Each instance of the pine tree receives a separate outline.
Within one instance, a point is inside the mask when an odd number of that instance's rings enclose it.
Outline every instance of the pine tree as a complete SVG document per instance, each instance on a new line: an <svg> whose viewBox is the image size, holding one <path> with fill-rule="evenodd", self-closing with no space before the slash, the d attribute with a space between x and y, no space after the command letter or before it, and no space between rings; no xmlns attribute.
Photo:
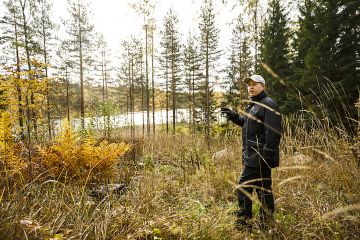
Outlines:
<svg viewBox="0 0 360 240"><path fill-rule="evenodd" d="M165 75L169 77L170 81L171 96L172 118L172 133L175 134L176 122L177 98L179 88L181 60L179 34L177 29L178 19L171 8L164 19L164 24L163 37L161 43L163 49L162 58L162 62L165 63Z"/></svg>
<svg viewBox="0 0 360 240"><path fill-rule="evenodd" d="M286 104L287 100L286 95L286 86L282 79L288 79L290 74L289 53L289 35L288 20L284 8L281 4L281 0L273 0L269 2L268 14L268 18L265 23L262 35L261 59L262 61L272 72L270 72L262 66L260 72L266 80L266 86L267 90L274 98L283 109L284 112L288 112ZM274 73L279 76L280 77L274 76Z"/></svg>
<svg viewBox="0 0 360 240"><path fill-rule="evenodd" d="M200 106L199 107L199 102L197 98L198 88L199 81L202 79L202 73L200 68L201 62L199 51L194 38L190 35L184 50L184 61L185 79L185 83L187 90L188 94L189 114L189 125L192 132L195 132L196 126L196 120L198 117L197 110Z"/></svg>
<svg viewBox="0 0 360 240"><path fill-rule="evenodd" d="M128 116L130 113L130 126L131 136L134 140L135 130L133 127L134 121L134 96L133 98L134 92L134 85L131 71L133 62L132 57L131 47L129 42L125 41L122 42L122 47L124 51L123 56L123 62L121 70L121 75L120 79L122 80L122 84L125 88L127 87L127 105L126 107L127 111L126 111Z"/></svg>
<svg viewBox="0 0 360 240"><path fill-rule="evenodd" d="M164 79L165 83L161 85L166 88L165 89L165 101L166 121L165 119L166 132L168 135L169 131L169 118L168 114L169 110L169 72L168 53L169 45L168 41L166 41L167 37L166 26L165 24L164 30L161 31L161 36L162 36L160 44L161 48L161 55L158 59L159 61L160 77Z"/></svg>
<svg viewBox="0 0 360 240"><path fill-rule="evenodd" d="M52 8L52 3L47 0L39 0L40 13L35 19L37 27L37 31L39 32L40 40L42 42L41 47L41 51L43 56L43 60L45 68L45 81L47 82L46 87L46 110L48 129L49 139L53 138L52 137L51 117L50 96L50 87L49 68L51 56L51 49L55 43L53 43L54 37L54 30L56 29L56 25L52 21L50 17L51 12Z"/></svg>
<svg viewBox="0 0 360 240"><path fill-rule="evenodd" d="M14 48L14 54L16 69L8 69L8 73L14 81L11 83L15 85L16 93L11 95L17 95L18 107L18 114L20 129L20 135L24 140L23 127L26 123L26 132L28 152L29 172L32 175L32 138L38 139L37 116L38 118L37 112L41 109L41 104L35 105L35 94L39 95L38 99L41 99L42 95L39 79L41 80L38 74L42 75L41 71L39 71L41 64L36 58L40 48L36 40L37 37L34 26L34 18L37 8L37 1L16 0L12 1L11 0L6 2L6 6L9 14L3 20L4 23L9 26L13 26L13 29L9 28L5 30L5 40L12 40L9 45ZM14 34L8 35L11 31Z"/></svg>
<svg viewBox="0 0 360 240"><path fill-rule="evenodd" d="M209 148L210 140L210 124L212 119L212 115L214 108L213 89L210 80L213 75L214 67L213 69L215 63L218 59L220 55L220 51L218 49L219 30L215 24L215 19L214 8L211 0L205 0L204 4L201 8L200 25L199 23L200 35L200 44L201 56L203 60L202 64L202 68L205 71L204 76L204 80L201 91L204 93L203 98L204 128L205 140Z"/></svg>
<svg viewBox="0 0 360 240"><path fill-rule="evenodd" d="M254 71L258 73L259 67L259 56L260 40L260 36L262 25L262 7L260 1L261 0L251 0L247 1L247 12L249 13L251 24L252 35L252 39L254 46Z"/></svg>
<svg viewBox="0 0 360 240"><path fill-rule="evenodd" d="M36 36L34 16L38 9L37 2L32 0L16 0L16 4L19 6L20 14L20 21L21 31L23 35L23 44L24 48L28 74L27 75L27 79L30 83L36 77L33 73L34 70L36 70L35 62L36 60L35 55L39 53L40 49L40 45L36 40ZM38 137L37 109L36 111L35 106L35 100L34 91L30 91L30 96L25 96L25 101L27 112L27 129L29 141L29 146L31 145L30 141L31 129L31 122L34 129L34 137L36 141Z"/></svg>
<svg viewBox="0 0 360 240"><path fill-rule="evenodd" d="M143 137L145 134L145 119L144 112L149 106L146 104L150 103L146 101L145 97L147 97L147 92L151 89L147 89L150 87L146 84L146 77L144 74L144 56L145 52L143 47L141 43L142 40L134 37L132 37L132 46L133 70L134 92L134 98L136 98L134 102L134 107L138 106L139 107L135 109L139 109L142 111L143 115ZM148 127L147 130L149 129Z"/></svg>
<svg viewBox="0 0 360 240"><path fill-rule="evenodd" d="M104 127L104 137L109 138L110 136L110 115L113 110L111 100L108 99L109 95L108 88L111 83L112 83L111 78L111 70L112 72L111 63L109 57L110 54L109 49L102 33L97 33L95 38L96 40L96 49L94 52L94 59L92 64L97 72L93 73L94 79L93 85L100 86L100 91L101 99L97 100L99 104L95 107L98 107L103 117ZM97 111L97 109L94 110Z"/></svg>
<svg viewBox="0 0 360 240"><path fill-rule="evenodd" d="M145 102L146 100L147 124L147 135L150 136L150 96L149 75L149 63L148 59L149 51L149 38L151 30L154 25L152 21L151 14L153 13L155 5L153 4L151 0L139 0L131 6L142 16L144 20L145 46L145 75L146 91L146 95Z"/></svg>
<svg viewBox="0 0 360 240"><path fill-rule="evenodd" d="M21 38L19 30L20 18L18 14L20 9L15 5L13 0L8 0L5 4L7 11L4 16L0 21L1 25L3 26L2 31L0 38L0 43L2 44L6 43L8 47L13 54L13 58L12 56L11 59L15 59L14 61L16 65L17 79L20 79L20 67L21 63L20 61L21 55L20 51L21 45L20 38ZM16 82L17 98L18 115L18 119L20 130L20 138L24 141L24 108L23 99L24 97L21 90L21 87L18 82Z"/></svg>
<svg viewBox="0 0 360 240"><path fill-rule="evenodd" d="M142 73L143 64L142 63L143 53L143 49L141 45L141 41L133 36L130 41L123 41L122 45L123 51L122 58L121 77L120 75L121 85L126 89L127 109L126 113L130 114L130 127L132 139L136 138L135 137L135 122L134 113L136 109L136 105L137 95L141 94L141 102L137 105L141 105L141 109L143 112L144 102L144 94L146 90L146 85L144 81L144 77ZM144 127L144 120L143 125ZM144 135L144 128L143 133Z"/></svg>
<svg viewBox="0 0 360 240"><path fill-rule="evenodd" d="M148 22L150 22L149 26L149 30L151 41L151 85L152 93L151 91L152 99L152 117L153 133L153 137L155 137L155 81L154 76L155 76L154 57L155 51L154 36L156 28L154 19L152 19Z"/></svg>
<svg viewBox="0 0 360 240"><path fill-rule="evenodd" d="M108 85L111 81L110 77L111 67L111 63L109 59L109 49L103 35L103 34L98 33L100 34L96 34L96 50L94 53L94 60L92 64L95 66L95 70L97 70L97 79L98 80L93 83L101 86L102 105L103 103L104 105L108 98Z"/></svg>
<svg viewBox="0 0 360 240"><path fill-rule="evenodd" d="M70 14L70 19L64 22L66 27L66 30L69 36L68 42L71 47L70 51L74 54L73 56L77 59L76 63L78 64L80 87L80 104L81 126L85 130L85 110L84 87L84 74L86 65L89 65L91 61L92 42L91 42L94 25L89 21L90 13L86 0L68 0L68 10Z"/></svg>
<svg viewBox="0 0 360 240"><path fill-rule="evenodd" d="M61 83L59 84L65 88L64 94L62 94L61 90L54 87L54 95L65 95L65 104L61 107L66 109L66 114L67 120L70 124L70 108L71 104L70 95L71 94L70 83L71 74L73 67L74 63L71 56L69 43L70 42L62 40L60 44L56 54L57 54L59 62L59 63L56 64L60 67L56 67L58 71L57 74ZM61 109L60 112L62 112Z"/></svg>

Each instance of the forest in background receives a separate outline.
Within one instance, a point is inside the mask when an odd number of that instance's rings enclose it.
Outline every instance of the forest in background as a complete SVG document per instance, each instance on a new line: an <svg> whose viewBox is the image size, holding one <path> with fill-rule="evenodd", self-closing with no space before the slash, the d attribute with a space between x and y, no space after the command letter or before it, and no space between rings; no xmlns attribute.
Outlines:
<svg viewBox="0 0 360 240"><path fill-rule="evenodd" d="M2 109L10 111L21 139L34 135L43 135L42 139L52 139L54 119L91 116L110 105L113 112L122 113L137 111L147 111L145 123L149 135L153 112L160 109L166 109L175 112L177 108L188 108L193 130L200 124L206 138L209 138L214 109L224 104L239 110L247 98L243 79L254 73L263 74L267 83L267 90L279 104L283 114L295 114L302 108L314 113L318 112L320 99L329 98L325 107L333 121L341 119L337 124L342 124L353 130L356 122L348 119L355 119L357 114L354 105L358 98L359 74L359 1L332 0L300 1L291 4L285 1L223 1L217 6L233 5L241 11L236 19L229 19L232 28L231 45L221 50L219 46L219 38L231 36L220 36L215 11L212 1L204 1L198 19L198 30L190 33L186 42L181 42L176 9L169 9L163 18L163 22L155 22L153 15L155 4L150 0L128 2L144 21L142 33L122 41L121 47L120 66L115 66L110 60L110 53L116 49L110 49L101 33L95 29L91 17L91 1L67 1L69 19L62 19L62 25L55 24L52 18L52 1L11 0L3 2L5 10L1 20L1 87ZM223 89L220 103L214 100L215 83L219 83ZM341 97L341 102L331 98L328 93L334 87ZM171 125L174 133L176 115L165 124ZM220 56L225 56L227 64L219 66ZM59 29L65 30L66 36L58 36ZM297 16L292 22L288 19L290 14ZM289 10L289 6L296 6L296 10Z"/></svg>
<svg viewBox="0 0 360 240"><path fill-rule="evenodd" d="M4 12L0 19L0 238L5 239L231 239L358 239L360 230L359 200L360 128L359 70L360 4L359 0L301 0L290 2L279 0L259 1L203 0L195 30L183 41L176 9L168 9L160 23L152 15L157 6L153 0L129 1L133 9L144 22L140 33L122 41L118 49L111 49L92 21L91 0L66 0L69 17L59 25L52 20L53 4L52 0L2 0ZM224 105L240 111L246 104L247 95L243 79L255 72L264 76L268 93L278 102L283 116L283 135L281 143L281 167L273 171L274 187L277 210L272 228L265 232L259 230L256 218L252 220L255 227L253 232L238 231L233 228L235 204L234 192L241 169L240 149L241 143L240 129L230 123L222 124L215 121L216 109ZM136 110L145 112L142 126L135 126L131 116L127 127L115 128L109 125L99 132L84 124L87 117L108 117L118 114L132 115ZM218 26L216 13L222 6L230 6L240 11L229 26ZM72 129L67 122L55 137L55 122L59 119L81 119L81 129ZM155 111L173 112L163 125L155 125ZM176 123L176 109L188 108L189 122ZM219 28L232 28L232 36L221 36ZM219 38L231 39L229 46L219 46ZM111 53L121 51L116 65L112 60ZM225 149L226 155L217 160L216 153ZM260 205L256 202L254 211L256 216ZM59 36L60 29L67 34Z"/></svg>

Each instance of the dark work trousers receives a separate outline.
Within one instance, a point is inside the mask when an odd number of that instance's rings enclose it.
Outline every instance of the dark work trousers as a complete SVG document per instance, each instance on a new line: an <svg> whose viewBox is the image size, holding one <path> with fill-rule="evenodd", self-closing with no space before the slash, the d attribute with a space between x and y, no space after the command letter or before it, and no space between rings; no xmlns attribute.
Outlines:
<svg viewBox="0 0 360 240"><path fill-rule="evenodd" d="M252 196L253 191L255 187L259 199L261 203L260 214L260 221L269 216L272 217L272 213L274 212L274 200L272 192L271 169L266 166L262 166L259 168L248 167L244 166L242 174L239 180L240 188L237 189L237 192L239 208L238 217L248 219L252 217L252 200L247 197L244 191L246 191L248 195ZM245 186L250 185L252 186Z"/></svg>

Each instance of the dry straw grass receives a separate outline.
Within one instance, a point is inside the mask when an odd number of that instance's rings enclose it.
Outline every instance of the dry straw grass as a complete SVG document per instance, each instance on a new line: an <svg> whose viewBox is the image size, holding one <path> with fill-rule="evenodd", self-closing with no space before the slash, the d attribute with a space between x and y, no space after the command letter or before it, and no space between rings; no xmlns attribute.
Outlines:
<svg viewBox="0 0 360 240"><path fill-rule="evenodd" d="M202 136L185 135L169 136L159 133L155 139L145 139L139 148L143 148L143 154L134 159L122 159L119 168L118 181L127 183L127 191L120 195L109 193L103 198L92 198L88 186L80 187L66 180L60 182L55 179L49 180L38 179L22 184L2 178L0 193L0 239L242 239L360 239L360 171L358 159L354 146L359 146L359 138L349 133L343 128L330 127L323 118L317 118L315 113L304 112L299 115L286 118L284 126L285 131L281 144L281 167L273 171L274 191L277 209L274 222L269 231L259 232L257 215L253 220L254 229L250 232L245 230L239 231L234 228L236 201L234 195L237 179L241 172L241 143L240 136L229 128L224 135L214 136L211 151L208 151ZM233 153L219 159L210 157L215 152L226 148ZM253 210L258 211L260 205L256 204Z"/></svg>

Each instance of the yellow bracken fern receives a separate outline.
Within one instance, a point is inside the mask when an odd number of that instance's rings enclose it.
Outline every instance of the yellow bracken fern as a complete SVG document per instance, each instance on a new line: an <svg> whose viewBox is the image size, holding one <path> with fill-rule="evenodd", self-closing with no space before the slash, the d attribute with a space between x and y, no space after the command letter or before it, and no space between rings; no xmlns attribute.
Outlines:
<svg viewBox="0 0 360 240"><path fill-rule="evenodd" d="M61 133L56 139L54 144L49 147L44 149L40 149L40 155L42 156L43 162L53 177L59 177L61 174L66 172L67 177L78 180L84 180L99 181L111 179L115 176L116 166L119 160L119 157L126 153L130 147L128 144L123 143L117 144L113 143L109 144L106 140L99 143L92 137L88 137L82 141L74 131L70 128L68 122Z"/></svg>
<svg viewBox="0 0 360 240"><path fill-rule="evenodd" d="M16 153L14 141L11 130L12 127L10 115L7 111L0 113L0 165L11 175L15 173L20 173L26 166L26 162Z"/></svg>

